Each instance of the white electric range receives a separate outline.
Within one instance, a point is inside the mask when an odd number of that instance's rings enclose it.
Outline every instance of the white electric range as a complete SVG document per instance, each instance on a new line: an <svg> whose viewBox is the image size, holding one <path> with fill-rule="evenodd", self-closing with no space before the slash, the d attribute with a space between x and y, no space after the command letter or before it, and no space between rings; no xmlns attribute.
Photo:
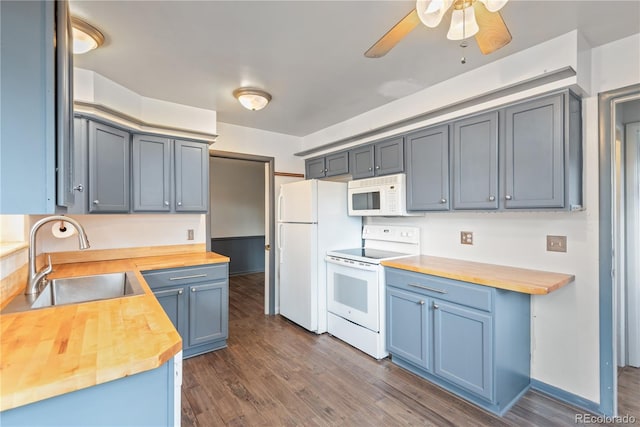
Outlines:
<svg viewBox="0 0 640 427"><path fill-rule="evenodd" d="M420 229L416 227L373 225L364 225L362 235L365 247L349 249L328 251L326 256L327 266L327 286L328 332L377 359L385 358L388 354L385 347L385 280L384 267L380 265L380 261L420 254Z"/></svg>

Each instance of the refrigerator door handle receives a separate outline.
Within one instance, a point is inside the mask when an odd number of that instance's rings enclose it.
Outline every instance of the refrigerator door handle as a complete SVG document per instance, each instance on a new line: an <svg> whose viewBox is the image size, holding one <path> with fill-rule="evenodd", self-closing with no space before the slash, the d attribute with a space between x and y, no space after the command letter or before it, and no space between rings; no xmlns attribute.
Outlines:
<svg viewBox="0 0 640 427"><path fill-rule="evenodd" d="M278 224L278 241L279 259L281 265L283 262L283 225L285 224Z"/></svg>
<svg viewBox="0 0 640 427"><path fill-rule="evenodd" d="M282 190L279 194L278 199L278 221L282 221L282 208L284 197Z"/></svg>

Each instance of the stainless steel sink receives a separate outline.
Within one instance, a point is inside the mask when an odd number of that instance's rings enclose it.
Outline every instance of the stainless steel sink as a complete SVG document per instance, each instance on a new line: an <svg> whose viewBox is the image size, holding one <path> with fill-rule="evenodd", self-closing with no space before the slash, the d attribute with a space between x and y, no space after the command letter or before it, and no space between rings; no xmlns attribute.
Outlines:
<svg viewBox="0 0 640 427"><path fill-rule="evenodd" d="M4 313L29 310L53 306L108 299L118 298L143 294L143 289L132 271L127 272L111 273L86 276L54 279L48 282L41 292L34 296L24 295L19 295L1 311Z"/></svg>

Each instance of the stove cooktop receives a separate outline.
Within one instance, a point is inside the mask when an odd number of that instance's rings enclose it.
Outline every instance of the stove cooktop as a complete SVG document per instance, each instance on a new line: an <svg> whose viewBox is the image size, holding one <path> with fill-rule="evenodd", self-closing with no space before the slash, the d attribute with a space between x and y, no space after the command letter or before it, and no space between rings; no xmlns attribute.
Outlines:
<svg viewBox="0 0 640 427"><path fill-rule="evenodd" d="M331 251L327 254L335 256L341 256L348 259L353 259L360 260L358 259L382 260L396 258L410 255L411 254L368 248L353 248L355 249L337 250Z"/></svg>

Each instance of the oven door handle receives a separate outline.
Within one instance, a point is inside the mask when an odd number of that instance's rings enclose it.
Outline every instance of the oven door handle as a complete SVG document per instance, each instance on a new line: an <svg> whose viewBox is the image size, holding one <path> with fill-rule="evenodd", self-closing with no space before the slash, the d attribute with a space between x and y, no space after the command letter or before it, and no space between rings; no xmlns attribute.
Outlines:
<svg viewBox="0 0 640 427"><path fill-rule="evenodd" d="M377 271L379 266L379 265L360 262L361 261L349 260L335 257L328 255L325 257L325 261L329 264L332 264L342 266L348 268L352 268L360 270L373 271Z"/></svg>

